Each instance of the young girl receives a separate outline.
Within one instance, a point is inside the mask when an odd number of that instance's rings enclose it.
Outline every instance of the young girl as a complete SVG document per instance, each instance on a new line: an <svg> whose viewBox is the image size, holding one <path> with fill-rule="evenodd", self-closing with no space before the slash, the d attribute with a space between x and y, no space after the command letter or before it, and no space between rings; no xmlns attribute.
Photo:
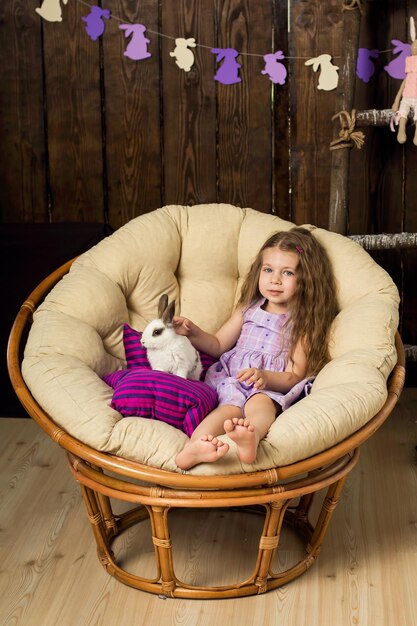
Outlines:
<svg viewBox="0 0 417 626"><path fill-rule="evenodd" d="M337 312L334 278L327 253L310 232L304 228L294 227L290 231L276 233L265 242L258 254L243 285L240 299L231 317L215 335L207 333L185 317L175 317L173 321L176 333L188 336L194 347L221 359L209 368L204 381L217 390L220 405L200 423L183 449L175 459L178 467L185 470L199 463L216 461L227 453L229 446L216 437L225 432L237 445L237 453L242 462L251 463L256 459L259 442L264 438L277 415L287 408L303 394L307 382L306 377L313 377L328 362L328 341L330 326Z"/></svg>

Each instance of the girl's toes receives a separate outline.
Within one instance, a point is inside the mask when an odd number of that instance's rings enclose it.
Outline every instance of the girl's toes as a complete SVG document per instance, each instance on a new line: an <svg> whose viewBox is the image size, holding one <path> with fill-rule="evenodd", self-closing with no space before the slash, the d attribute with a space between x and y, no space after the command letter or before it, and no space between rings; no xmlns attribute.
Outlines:
<svg viewBox="0 0 417 626"><path fill-rule="evenodd" d="M223 426L226 433L228 433L232 431L235 427L235 425L233 421L229 419L228 419L224 421L224 426Z"/></svg>

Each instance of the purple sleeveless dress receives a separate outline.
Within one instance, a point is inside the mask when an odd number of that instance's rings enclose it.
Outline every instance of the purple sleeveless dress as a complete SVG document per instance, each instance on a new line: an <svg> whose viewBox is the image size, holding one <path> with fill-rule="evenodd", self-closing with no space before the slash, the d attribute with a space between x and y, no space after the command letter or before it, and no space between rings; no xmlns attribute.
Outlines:
<svg viewBox="0 0 417 626"><path fill-rule="evenodd" d="M283 327L288 318L287 314L275 314L264 311L262 307L266 299L261 299L244 311L244 320L240 336L235 346L221 356L219 361L212 365L208 370L204 381L217 391L219 399L219 405L227 404L243 408L247 400L252 396L258 393L263 393L280 405L282 410L287 409L292 404L309 393L313 378L304 379L298 383L286 394L277 391L257 390L251 385L236 380L235 376L242 369L253 367L278 372L284 371L287 363L288 345L285 337L286 333Z"/></svg>

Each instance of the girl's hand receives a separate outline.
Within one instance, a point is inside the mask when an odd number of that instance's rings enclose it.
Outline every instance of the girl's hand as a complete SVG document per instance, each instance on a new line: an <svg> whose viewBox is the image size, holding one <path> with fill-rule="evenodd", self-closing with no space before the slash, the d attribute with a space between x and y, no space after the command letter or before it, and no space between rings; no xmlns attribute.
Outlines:
<svg viewBox="0 0 417 626"><path fill-rule="evenodd" d="M262 390L266 388L267 382L267 375L265 371L257 368L246 368L246 369L239 371L235 378L241 382L245 382L248 384L252 384L255 389Z"/></svg>
<svg viewBox="0 0 417 626"><path fill-rule="evenodd" d="M173 325L174 329L177 334L189 337L195 330L195 326L192 321L186 318L178 316L174 316L173 321Z"/></svg>

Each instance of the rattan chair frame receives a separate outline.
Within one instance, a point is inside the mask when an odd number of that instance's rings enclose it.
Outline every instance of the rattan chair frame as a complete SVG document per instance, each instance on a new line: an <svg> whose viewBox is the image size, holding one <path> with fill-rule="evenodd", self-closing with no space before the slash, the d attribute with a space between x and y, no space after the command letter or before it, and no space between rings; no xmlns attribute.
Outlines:
<svg viewBox="0 0 417 626"><path fill-rule="evenodd" d="M7 359L10 378L16 393L27 412L44 431L67 452L71 472L80 486L87 513L97 545L99 559L108 573L127 585L152 593L184 598L231 598L263 593L287 583L306 571L316 560L347 476L357 463L360 447L383 423L393 410L403 388L405 376L405 357L400 335L396 334L397 363L389 379L387 400L379 412L362 428L338 444L314 456L286 466L237 475L197 476L161 470L93 449L70 435L57 425L35 400L24 382L21 371L21 354L24 334L37 307L53 287L70 270L73 260L56 270L35 289L21 307L10 334ZM234 584L222 586L201 586L188 584L177 577L174 570L173 548L169 528L169 514L170 509L225 508L264 511L264 522L257 557L250 577ZM151 579L127 572L118 563L112 549L113 541L131 526L150 519L157 574ZM284 521L292 526L305 543L305 556L285 571L274 572L273 563ZM315 495L326 490L317 519L312 523L310 514ZM112 499L130 503L134 506L122 515L113 513Z"/></svg>

